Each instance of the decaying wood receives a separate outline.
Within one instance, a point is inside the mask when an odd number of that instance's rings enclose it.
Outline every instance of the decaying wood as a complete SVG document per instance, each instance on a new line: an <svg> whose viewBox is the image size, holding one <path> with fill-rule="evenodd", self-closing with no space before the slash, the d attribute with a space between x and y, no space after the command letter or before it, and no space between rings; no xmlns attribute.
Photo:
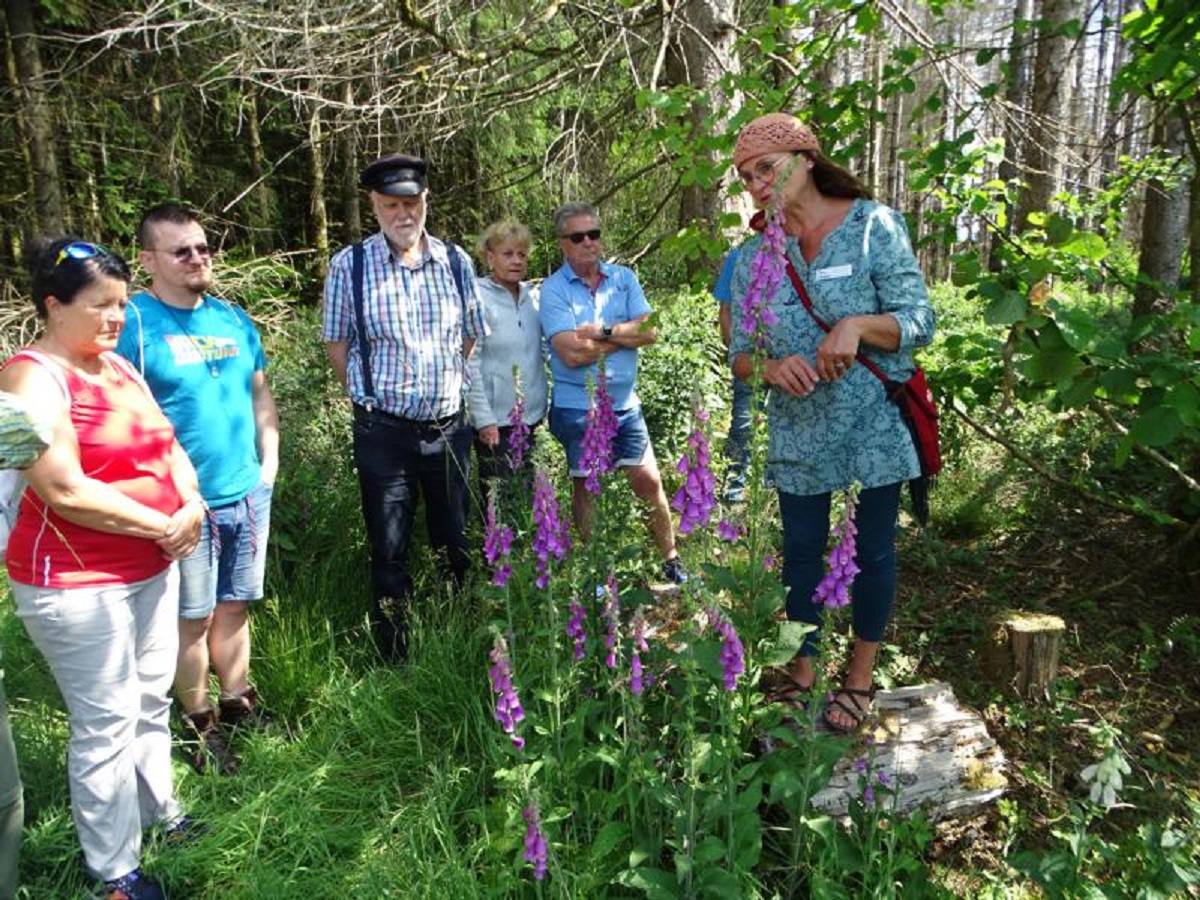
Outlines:
<svg viewBox="0 0 1200 900"><path fill-rule="evenodd" d="M989 623L983 655L984 669L990 680L999 687L1014 690L1019 696L1034 700L1048 700L1053 696L1061 642L1065 629L1065 622L1057 616L1020 611L1008 611L994 617Z"/></svg>
<svg viewBox="0 0 1200 900"><path fill-rule="evenodd" d="M894 798L887 796L883 807L890 813L906 815L921 807L932 820L973 815L1002 795L1006 787L1003 753L976 713L959 705L948 683L932 683L876 693L872 721L862 733L871 735L871 744L859 743L837 763L830 783L811 800L814 807L835 816L846 816L852 799L862 797L863 789L856 762L865 757L870 760L871 776L882 771L896 791Z"/></svg>

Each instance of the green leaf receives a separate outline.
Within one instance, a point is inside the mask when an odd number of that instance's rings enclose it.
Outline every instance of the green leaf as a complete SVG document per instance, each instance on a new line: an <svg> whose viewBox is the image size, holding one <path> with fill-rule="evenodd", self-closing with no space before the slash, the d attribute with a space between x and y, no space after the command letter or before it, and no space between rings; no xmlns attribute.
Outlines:
<svg viewBox="0 0 1200 900"><path fill-rule="evenodd" d="M1072 254L1095 261L1103 259L1108 253L1108 245L1100 235L1090 232L1078 232L1063 244L1060 249L1064 252Z"/></svg>
<svg viewBox="0 0 1200 900"><path fill-rule="evenodd" d="M782 665L790 661L802 645L805 637L809 632L816 630L816 625L789 620L780 623L779 630L773 644L765 650L762 660L765 666L777 666Z"/></svg>
<svg viewBox="0 0 1200 900"><path fill-rule="evenodd" d="M1074 226L1071 220L1055 212L1046 219L1045 228L1048 243L1054 246L1063 244L1071 238L1074 232Z"/></svg>
<svg viewBox="0 0 1200 900"><path fill-rule="evenodd" d="M1130 428L1130 435L1138 442L1149 447L1160 447L1171 443L1178 435L1182 426L1178 412L1169 406L1156 406L1141 413Z"/></svg>
<svg viewBox="0 0 1200 900"><path fill-rule="evenodd" d="M1092 315L1081 309L1063 307L1057 304L1053 311L1054 319L1066 344L1076 350L1081 351L1087 350L1091 345L1096 332L1096 322Z"/></svg>
<svg viewBox="0 0 1200 900"><path fill-rule="evenodd" d="M1174 385L1169 389L1166 402L1177 412L1181 421L1190 428L1200 425L1200 389L1193 383L1184 381Z"/></svg>
<svg viewBox="0 0 1200 900"><path fill-rule="evenodd" d="M999 48L983 48L977 51L975 58L975 64L978 66L984 66L999 53Z"/></svg>
<svg viewBox="0 0 1200 900"><path fill-rule="evenodd" d="M604 825L596 835L592 843L591 852L593 858L599 860L628 839L630 832L628 824L620 821L610 821Z"/></svg>
<svg viewBox="0 0 1200 900"><path fill-rule="evenodd" d="M1083 367L1075 351L1068 349L1037 350L1021 367L1028 378L1035 383L1058 384L1071 378Z"/></svg>
<svg viewBox="0 0 1200 900"><path fill-rule="evenodd" d="M1008 290L999 298L992 301L984 311L984 321L990 325L1009 325L1020 321L1026 317L1027 303L1025 297L1020 293L1014 290Z"/></svg>

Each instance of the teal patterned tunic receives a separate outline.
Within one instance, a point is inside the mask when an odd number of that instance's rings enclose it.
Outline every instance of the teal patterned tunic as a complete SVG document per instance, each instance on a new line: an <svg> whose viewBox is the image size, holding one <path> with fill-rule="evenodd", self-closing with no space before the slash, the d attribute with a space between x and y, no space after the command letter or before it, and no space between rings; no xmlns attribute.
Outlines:
<svg viewBox="0 0 1200 900"><path fill-rule="evenodd" d="M894 404L887 399L882 383L858 362L837 382L820 382L810 395L797 398L770 387L768 399L769 447L767 465L767 481L780 490L797 495L818 494L840 489L857 480L867 489L916 478L921 472L912 440ZM934 313L901 215L875 201L856 200L840 225L827 235L812 265L804 260L795 237L787 238L787 254L806 287L816 312L831 326L845 316L890 313L900 326L900 348L893 353L864 345L859 348L893 380L904 381L914 372L912 349L929 343L934 333ZM805 309L786 274L770 305L780 322L771 328L768 354L775 360L798 354L815 365L816 349L825 334ZM742 329L740 311L761 237L756 234L742 245L733 281L733 336L729 357L753 351L751 336Z"/></svg>

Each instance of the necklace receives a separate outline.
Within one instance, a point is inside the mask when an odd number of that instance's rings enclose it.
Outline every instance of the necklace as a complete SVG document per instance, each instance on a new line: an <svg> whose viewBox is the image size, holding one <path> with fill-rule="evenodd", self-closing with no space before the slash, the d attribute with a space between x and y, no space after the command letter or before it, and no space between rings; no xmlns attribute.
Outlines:
<svg viewBox="0 0 1200 900"><path fill-rule="evenodd" d="M205 356L198 342L188 329L185 323L180 317L172 306L155 295L151 294L166 310L192 346L201 362L205 362ZM216 359L207 360L208 369L212 378L220 378L220 370ZM202 297L201 306L205 302Z"/></svg>

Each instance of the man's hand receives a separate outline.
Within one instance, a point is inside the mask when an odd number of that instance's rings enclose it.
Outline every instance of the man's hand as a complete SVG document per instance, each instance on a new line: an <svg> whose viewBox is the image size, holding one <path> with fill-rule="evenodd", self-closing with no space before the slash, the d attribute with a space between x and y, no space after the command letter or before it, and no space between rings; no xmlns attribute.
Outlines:
<svg viewBox="0 0 1200 900"><path fill-rule="evenodd" d="M821 379L817 372L808 360L798 355L794 355L778 360L766 360L763 379L769 384L793 396L802 397L811 394Z"/></svg>
<svg viewBox="0 0 1200 900"><path fill-rule="evenodd" d="M499 445L500 439L499 427L495 425L490 425L482 428L477 431L477 439L485 446L489 448L495 448Z"/></svg>
<svg viewBox="0 0 1200 900"><path fill-rule="evenodd" d="M603 333L603 326L599 323L584 323L577 326L576 331L576 336L582 339L598 341L603 341L607 338Z"/></svg>

